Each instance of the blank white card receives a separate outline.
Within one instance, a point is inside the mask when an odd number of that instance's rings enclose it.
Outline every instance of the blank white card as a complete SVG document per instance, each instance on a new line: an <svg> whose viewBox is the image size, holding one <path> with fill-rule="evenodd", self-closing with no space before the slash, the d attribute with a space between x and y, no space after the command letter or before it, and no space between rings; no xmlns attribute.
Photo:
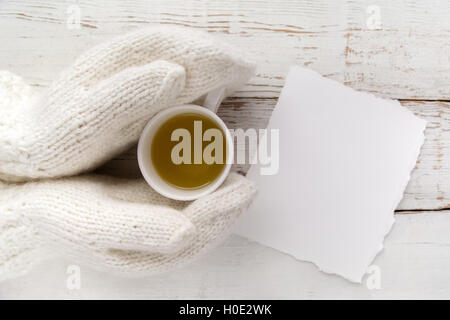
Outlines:
<svg viewBox="0 0 450 320"><path fill-rule="evenodd" d="M418 156L424 139L423 133L426 123L395 101L381 99L369 94L356 91L310 70L294 67L290 71L269 125L269 129L279 129L279 172L273 175L260 175L261 165L252 165L247 177L257 182L259 189L258 197L239 222L236 233L294 256L298 259L314 263L324 272L337 274L351 281L360 282L368 267L383 247L383 240L394 223L394 211L401 199Z"/></svg>

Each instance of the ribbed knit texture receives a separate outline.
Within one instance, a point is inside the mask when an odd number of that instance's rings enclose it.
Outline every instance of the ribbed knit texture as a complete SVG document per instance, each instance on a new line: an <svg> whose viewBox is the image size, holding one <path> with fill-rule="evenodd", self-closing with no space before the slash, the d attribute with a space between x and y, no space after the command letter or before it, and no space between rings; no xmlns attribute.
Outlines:
<svg viewBox="0 0 450 320"><path fill-rule="evenodd" d="M142 179L130 180L92 174L74 175L95 168L136 142L143 127L154 114L167 107L191 102L220 87L226 87L228 93L245 83L252 74L254 66L246 61L232 48L206 34L179 28L153 27L128 34L94 48L83 55L55 81L43 97L38 98L21 78L8 72L0 72L0 179L0 250L0 280L24 274L54 251L63 254L78 263L121 274L136 275L162 272L193 260L224 237L235 220L251 202L256 192L254 184L243 177L233 173L217 191L193 202L174 201L157 194Z"/></svg>
<svg viewBox="0 0 450 320"><path fill-rule="evenodd" d="M166 271L192 260L223 239L236 219L251 202L256 192L255 185L244 177L233 172L217 191L200 199L190 202L170 200L158 194L142 179L125 179L96 175L87 175L19 184L0 184L0 279L23 273L29 270L33 264L40 262L45 254L52 249L78 263L89 265L99 270L135 276Z"/></svg>
<svg viewBox="0 0 450 320"><path fill-rule="evenodd" d="M98 45L84 54L53 83L45 95L31 108L27 105L21 108L14 105L14 112L9 112L4 108L0 109L0 180L21 181L31 178L58 177L77 174L93 168L130 147L138 138L143 127L154 114L167 107L192 102L214 89L226 87L228 92L244 84L254 72L254 65L246 61L231 47L205 33L172 27L153 27L124 35L104 44ZM5 121L5 113L10 113Z"/></svg>

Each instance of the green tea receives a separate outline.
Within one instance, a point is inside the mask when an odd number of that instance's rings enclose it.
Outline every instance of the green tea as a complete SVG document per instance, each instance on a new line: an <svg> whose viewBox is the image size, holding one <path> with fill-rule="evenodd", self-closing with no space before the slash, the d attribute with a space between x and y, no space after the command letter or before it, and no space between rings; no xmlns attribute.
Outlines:
<svg viewBox="0 0 450 320"><path fill-rule="evenodd" d="M226 157L226 147L225 134L219 125L213 120L206 116L195 113L183 113L174 116L164 122L156 132L153 138L150 150L153 164L156 171L163 180L178 188L187 189L201 188L215 181L221 174L225 167Z"/></svg>

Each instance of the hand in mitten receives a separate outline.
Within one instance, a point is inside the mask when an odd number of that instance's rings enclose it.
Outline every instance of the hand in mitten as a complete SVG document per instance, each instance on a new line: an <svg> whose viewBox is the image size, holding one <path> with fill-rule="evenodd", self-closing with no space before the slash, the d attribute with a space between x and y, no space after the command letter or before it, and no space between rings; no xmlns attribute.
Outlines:
<svg viewBox="0 0 450 320"><path fill-rule="evenodd" d="M225 236L238 216L250 203L256 192L254 184L240 175L232 173L220 188L213 193L192 202L170 200L158 194L149 187L143 179L124 179L98 175L90 175L17 184L0 184L0 279L14 276L25 272L42 259L42 255L53 249L81 264L87 264L98 269L116 273L137 275L161 272L186 263L203 253Z"/></svg>
<svg viewBox="0 0 450 320"><path fill-rule="evenodd" d="M131 146L138 138L144 126L154 114L167 107L191 102L218 88L225 88L229 92L245 83L253 73L254 65L244 60L230 47L204 33L173 27L152 27L124 35L106 43L98 45L84 54L51 85L46 94L35 102L11 107L0 104L0 179L14 181L72 175L92 169Z"/></svg>
<svg viewBox="0 0 450 320"><path fill-rule="evenodd" d="M223 87L229 90L244 83L252 73L252 65L245 62L229 49L201 34L179 29L156 28L133 33L93 49L79 59L49 90L46 95L37 102L30 88L17 77L9 73L0 73L0 178L11 180L72 175L96 167L136 141L144 125L155 113L168 106L191 102L212 90ZM255 186L243 177L232 173L222 186L213 193L193 202L180 202L167 199L157 194L142 180L125 180L93 175L19 183L0 182L0 279L26 272L48 252L48 248L55 248L74 259L101 269L134 274L159 272L190 261L208 249L226 234L232 224L255 195Z"/></svg>

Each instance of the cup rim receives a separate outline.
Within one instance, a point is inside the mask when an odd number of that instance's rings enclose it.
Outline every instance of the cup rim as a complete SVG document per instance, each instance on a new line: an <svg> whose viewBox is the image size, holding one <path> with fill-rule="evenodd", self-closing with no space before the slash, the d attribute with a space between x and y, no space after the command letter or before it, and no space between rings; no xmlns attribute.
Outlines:
<svg viewBox="0 0 450 320"><path fill-rule="evenodd" d="M204 107L192 104L184 104L182 105L170 107L159 112L153 117L148 122L144 128L139 139L137 151L138 164L141 172L147 183L158 193L170 199L186 201L194 200L213 192L224 182L230 171L234 156L234 151L233 140L229 131L222 119L214 112ZM144 159L144 151L151 150L151 146L144 146L144 140L146 140L150 130L156 125L162 125L161 120L165 118L168 114L175 113L175 114L184 112L193 112L208 116L216 122L221 128L225 135L225 140L227 151L227 156L224 169L218 177L211 183L203 187L195 189L184 190L180 188L176 194L168 190L176 187L165 181L155 172L159 177L166 188L157 183L148 171L149 170Z"/></svg>

